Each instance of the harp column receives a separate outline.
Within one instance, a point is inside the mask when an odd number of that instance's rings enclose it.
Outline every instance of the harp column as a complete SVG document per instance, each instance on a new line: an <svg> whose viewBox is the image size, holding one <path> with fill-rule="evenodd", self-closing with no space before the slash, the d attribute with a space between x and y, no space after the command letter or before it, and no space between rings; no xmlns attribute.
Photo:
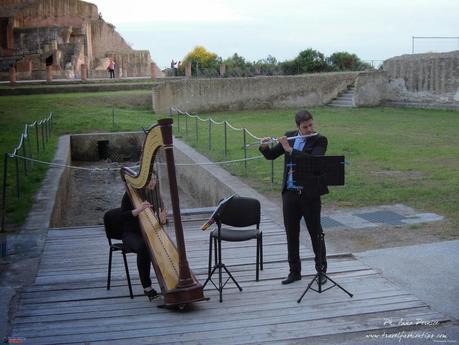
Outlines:
<svg viewBox="0 0 459 345"><path fill-rule="evenodd" d="M179 254L179 279L177 288L182 288L194 285L194 281L191 275L186 255L185 244L179 204L178 190L177 185L173 151L172 136L172 119L162 119L158 121L162 133L168 173L171 199L175 228L177 250Z"/></svg>

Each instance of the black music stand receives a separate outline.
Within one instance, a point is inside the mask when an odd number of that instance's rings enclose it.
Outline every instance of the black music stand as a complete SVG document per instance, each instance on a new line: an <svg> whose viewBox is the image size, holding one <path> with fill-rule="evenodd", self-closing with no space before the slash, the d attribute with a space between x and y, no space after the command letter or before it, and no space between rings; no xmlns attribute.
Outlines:
<svg viewBox="0 0 459 345"><path fill-rule="evenodd" d="M300 188L305 185L308 185L308 190L303 189L304 193L313 192L316 196L319 191L329 186L338 185L344 185L344 167L345 163L344 156L310 156L295 159L293 166L293 182ZM353 295L333 280L323 272L322 251L324 247L324 234L321 227L318 235L319 245L318 260L319 272L314 276L301 296L296 303L300 303L302 299L309 289L321 293L326 291L336 286L353 298ZM334 284L322 290L322 280L324 276L329 281ZM311 287L316 280L318 289Z"/></svg>
<svg viewBox="0 0 459 345"><path fill-rule="evenodd" d="M217 246L215 255L219 257L212 269L208 274L208 277L203 285L203 290L209 281L214 285L214 286L219 292L220 298L220 302L222 302L222 295L223 289L227 283L230 279L233 281L240 291L242 291L242 288L230 272L224 263L222 263L221 246L221 224L220 216L224 210L228 203L236 194L234 194L220 201L216 208L207 222L202 226L202 230L206 230L212 223L217 223ZM218 268L218 287L212 279L212 275L214 274ZM222 269L226 272L228 276L227 280L222 284ZM210 239L210 246L212 246L212 242ZM210 255L209 257L209 268L210 266Z"/></svg>

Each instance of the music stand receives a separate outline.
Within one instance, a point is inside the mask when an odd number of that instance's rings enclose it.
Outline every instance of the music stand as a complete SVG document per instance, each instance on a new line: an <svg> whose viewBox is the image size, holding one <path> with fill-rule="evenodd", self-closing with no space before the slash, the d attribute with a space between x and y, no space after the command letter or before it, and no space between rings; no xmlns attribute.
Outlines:
<svg viewBox="0 0 459 345"><path fill-rule="evenodd" d="M203 290L209 281L210 281L219 292L220 298L220 302L222 302L222 293L223 289L227 283L230 279L233 281L240 291L242 291L242 287L238 283L221 259L222 258L221 251L221 223L220 216L229 202L236 194L234 194L220 201L216 208L207 222L201 226L202 230L206 230L209 226L216 222L218 231L217 240L217 245L216 252L218 249L218 254L214 253L219 257L217 261L214 265L211 271L209 269L208 277L203 285ZM212 275L214 274L218 268L218 287L212 279ZM222 284L222 269L228 274L228 279ZM209 268L210 266L210 255L209 257ZM210 246L213 244L210 242Z"/></svg>
<svg viewBox="0 0 459 345"><path fill-rule="evenodd" d="M344 185L344 167L345 163L344 156L309 156L295 159L293 174L293 178L294 184L298 186L306 193L313 193L317 196L319 191L326 189L327 186L340 185ZM302 299L309 289L321 293L326 291L336 286L353 298L353 295L332 279L323 272L322 251L324 247L324 234L321 226L318 235L318 260L319 272L315 274L305 290L296 303L300 303ZM322 290L322 278L324 277L334 284ZM311 286L316 280L318 286L317 290ZM306 185L308 186L307 191L302 187Z"/></svg>

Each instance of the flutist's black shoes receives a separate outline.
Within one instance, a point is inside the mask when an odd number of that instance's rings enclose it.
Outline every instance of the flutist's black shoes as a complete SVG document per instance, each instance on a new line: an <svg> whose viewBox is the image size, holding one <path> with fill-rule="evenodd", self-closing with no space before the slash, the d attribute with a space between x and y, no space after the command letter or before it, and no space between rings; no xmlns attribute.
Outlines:
<svg viewBox="0 0 459 345"><path fill-rule="evenodd" d="M290 273L286 279L282 281L282 284L286 285L287 284L294 283L292 282L300 280L302 279L301 274L297 273Z"/></svg>
<svg viewBox="0 0 459 345"><path fill-rule="evenodd" d="M323 285L327 283L327 281L328 281L326 276L324 275L320 275L320 284Z"/></svg>

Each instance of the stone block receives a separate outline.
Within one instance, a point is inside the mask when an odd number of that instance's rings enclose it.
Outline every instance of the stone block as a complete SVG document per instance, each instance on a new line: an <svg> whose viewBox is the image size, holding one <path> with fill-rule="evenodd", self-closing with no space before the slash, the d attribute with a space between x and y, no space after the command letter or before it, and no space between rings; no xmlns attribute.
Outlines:
<svg viewBox="0 0 459 345"><path fill-rule="evenodd" d="M21 60L23 61L18 61L16 62L16 66L17 72L26 73L31 73L32 71L32 61L28 60Z"/></svg>
<svg viewBox="0 0 459 345"><path fill-rule="evenodd" d="M47 82L52 82L53 76L53 70L51 65L50 65L46 67L47 75Z"/></svg>
<svg viewBox="0 0 459 345"><path fill-rule="evenodd" d="M191 62L187 62L185 65L185 76L187 77L191 77L191 70L192 72L191 66Z"/></svg>
<svg viewBox="0 0 459 345"><path fill-rule="evenodd" d="M15 83L16 81L16 68L14 67L10 67L9 71L9 75L10 81L11 83Z"/></svg>
<svg viewBox="0 0 459 345"><path fill-rule="evenodd" d="M221 64L219 70L220 77L221 76L223 77L225 75L226 71L226 66L225 64Z"/></svg>
<svg viewBox="0 0 459 345"><path fill-rule="evenodd" d="M86 81L88 77L88 66L85 64L81 64L81 79L82 81Z"/></svg>

